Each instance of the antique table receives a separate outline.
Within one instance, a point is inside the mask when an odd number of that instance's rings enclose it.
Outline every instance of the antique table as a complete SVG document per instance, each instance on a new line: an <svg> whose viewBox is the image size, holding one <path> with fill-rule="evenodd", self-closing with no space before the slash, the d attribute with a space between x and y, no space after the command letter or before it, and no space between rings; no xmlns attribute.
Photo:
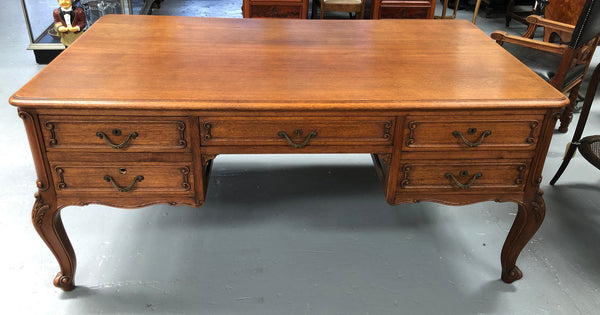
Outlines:
<svg viewBox="0 0 600 315"><path fill-rule="evenodd" d="M469 22L461 20L343 20L233 19L108 15L99 20L86 33L9 99L25 123L38 178L31 221L58 261L60 269L53 283L64 290L73 290L76 264L75 255L61 220L60 210L69 205L102 204L129 209L155 204L201 206L205 199L212 161L218 154L303 153L370 153L381 178L385 197L390 204L429 201L452 205L462 205L492 200L518 203L518 213L501 252L502 279L508 283L523 277L515 263L519 254L541 224L546 210L539 187L542 170L558 113L569 100L528 69Z"/></svg>

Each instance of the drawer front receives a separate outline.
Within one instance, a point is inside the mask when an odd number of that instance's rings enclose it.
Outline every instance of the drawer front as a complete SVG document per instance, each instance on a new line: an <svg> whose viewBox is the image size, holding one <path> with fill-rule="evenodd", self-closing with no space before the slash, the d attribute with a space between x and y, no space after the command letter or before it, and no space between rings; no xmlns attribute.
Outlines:
<svg viewBox="0 0 600 315"><path fill-rule="evenodd" d="M178 164L154 163L137 163L133 164L123 163L111 163L99 165L85 165L81 163L56 163L51 165L54 177L54 181L57 192L77 192L112 193L112 197L126 197L132 194L165 192L176 193L193 194L193 176L192 166L185 163Z"/></svg>
<svg viewBox="0 0 600 315"><path fill-rule="evenodd" d="M468 161L464 162L448 161L412 161L402 165L398 179L398 193L412 189L443 190L450 191L473 192L485 190L491 190L498 191L498 189L515 191L524 189L525 180L529 171L528 161L524 161L504 162L500 163L494 162L484 162Z"/></svg>
<svg viewBox="0 0 600 315"><path fill-rule="evenodd" d="M483 117L477 119L457 117L409 117L405 121L403 151L428 151L451 150L489 150L500 149L523 150L534 150L538 141L543 116L529 116L514 118L505 118Z"/></svg>
<svg viewBox="0 0 600 315"><path fill-rule="evenodd" d="M245 118L209 118L200 120L201 140L203 146L220 145L258 145L291 146L299 147L318 145L356 145L360 144L391 145L393 140L394 119L390 117L346 118L341 117L335 118L280 118L276 117L268 118Z"/></svg>
<svg viewBox="0 0 600 315"><path fill-rule="evenodd" d="M382 5L380 9L380 14L379 18L384 19L425 19L429 17L430 7L420 7L416 6L412 7L408 7L386 6Z"/></svg>
<svg viewBox="0 0 600 315"><path fill-rule="evenodd" d="M45 146L48 151L61 150L79 150L109 152L119 152L123 151L138 152L189 152L189 138L187 130L189 124L187 118L151 118L129 117L91 117L41 116L40 120Z"/></svg>
<svg viewBox="0 0 600 315"><path fill-rule="evenodd" d="M261 5L254 4L250 4L250 17L253 18L302 18L302 5L267 5L259 4Z"/></svg>

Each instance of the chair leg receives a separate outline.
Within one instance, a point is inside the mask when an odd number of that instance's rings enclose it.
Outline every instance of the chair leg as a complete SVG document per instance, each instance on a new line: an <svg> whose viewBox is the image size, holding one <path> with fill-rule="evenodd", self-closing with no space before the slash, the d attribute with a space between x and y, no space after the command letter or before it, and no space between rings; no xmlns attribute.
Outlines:
<svg viewBox="0 0 600 315"><path fill-rule="evenodd" d="M509 27L511 19L511 16L512 10L514 6L514 0L510 0L507 5L506 13L505 18L505 26L508 27Z"/></svg>
<svg viewBox="0 0 600 315"><path fill-rule="evenodd" d="M476 3L476 7L475 5L473 16L472 23L475 24L476 22L477 17L481 2L481 0L477 0Z"/></svg>
<svg viewBox="0 0 600 315"><path fill-rule="evenodd" d="M595 69L590 79L580 116L569 147L561 165L556 173L550 182L550 185L554 185L566 168L579 145L579 143L585 127L597 89L600 84L600 65L595 68ZM574 95L579 94L576 91Z"/></svg>
<svg viewBox="0 0 600 315"><path fill-rule="evenodd" d="M572 119L573 115L574 108L576 104L578 96L578 92L581 84L580 82L579 84L572 88L569 94L569 98L570 102L565 108L560 118L560 125L558 131L562 133L567 133L569 125Z"/></svg>
<svg viewBox="0 0 600 315"><path fill-rule="evenodd" d="M553 178L551 179L550 184L550 185L554 185L563 173L574 155L575 151L577 150L578 144L571 142L569 145L568 149L563 159L563 161Z"/></svg>

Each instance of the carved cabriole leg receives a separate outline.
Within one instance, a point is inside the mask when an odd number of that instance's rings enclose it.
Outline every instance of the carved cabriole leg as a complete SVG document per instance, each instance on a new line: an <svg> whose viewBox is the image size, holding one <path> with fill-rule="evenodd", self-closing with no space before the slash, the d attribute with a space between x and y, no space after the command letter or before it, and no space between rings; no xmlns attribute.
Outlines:
<svg viewBox="0 0 600 315"><path fill-rule="evenodd" d="M36 114L25 110L19 109L19 116L23 119L27 134L38 178L37 183L38 191L35 195L35 201L32 212L32 222L36 230L54 255L59 263L60 271L56 276L54 280L54 285L66 291L74 289L74 276L76 265L75 255L71 244L67 236L59 213L63 206L57 206L56 193L51 183L51 175L45 154L43 138L41 133L39 120Z"/></svg>
<svg viewBox="0 0 600 315"><path fill-rule="evenodd" d="M53 282L55 286L60 288L65 291L71 291L74 287L74 277L76 266L76 259L75 254L69 239L66 233L61 219L60 212L61 208L56 207L54 200L46 200L42 193L39 192L35 194L36 200L32 212L32 220L34 227L56 258L59 263L60 271L55 277Z"/></svg>
<svg viewBox="0 0 600 315"><path fill-rule="evenodd" d="M501 255L502 273L501 277L504 282L511 283L522 278L522 272L516 265L516 261L522 250L534 235L541 225L545 216L545 204L542 197L543 193L540 189L530 197L526 197L523 203L519 203L517 215L512 226L502 249Z"/></svg>
<svg viewBox="0 0 600 315"><path fill-rule="evenodd" d="M517 215L512 226L502 249L501 256L502 273L501 277L504 282L510 283L522 278L522 272L516 265L516 261L520 253L540 227L544 219L546 210L545 204L542 197L543 191L539 188L542 181L542 173L544 162L548 151L555 124L561 112L557 109L547 111L540 128L539 141L537 145L536 155L531 164L531 170L524 193L523 199L519 201Z"/></svg>

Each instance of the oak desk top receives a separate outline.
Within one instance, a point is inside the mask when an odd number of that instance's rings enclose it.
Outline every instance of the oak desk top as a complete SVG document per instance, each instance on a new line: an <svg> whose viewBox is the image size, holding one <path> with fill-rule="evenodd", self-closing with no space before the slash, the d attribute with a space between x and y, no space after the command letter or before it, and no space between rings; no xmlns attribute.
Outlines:
<svg viewBox="0 0 600 315"><path fill-rule="evenodd" d="M79 39L11 98L10 102L16 106L81 107L95 105L108 108L189 109L277 110L293 104L293 109L382 110L420 108L461 108L470 107L507 108L515 104L535 106L563 106L567 99L524 66L475 26L464 20L345 20L231 19L184 17L107 15L95 24ZM66 70L69 84L60 87L61 76Z"/></svg>

